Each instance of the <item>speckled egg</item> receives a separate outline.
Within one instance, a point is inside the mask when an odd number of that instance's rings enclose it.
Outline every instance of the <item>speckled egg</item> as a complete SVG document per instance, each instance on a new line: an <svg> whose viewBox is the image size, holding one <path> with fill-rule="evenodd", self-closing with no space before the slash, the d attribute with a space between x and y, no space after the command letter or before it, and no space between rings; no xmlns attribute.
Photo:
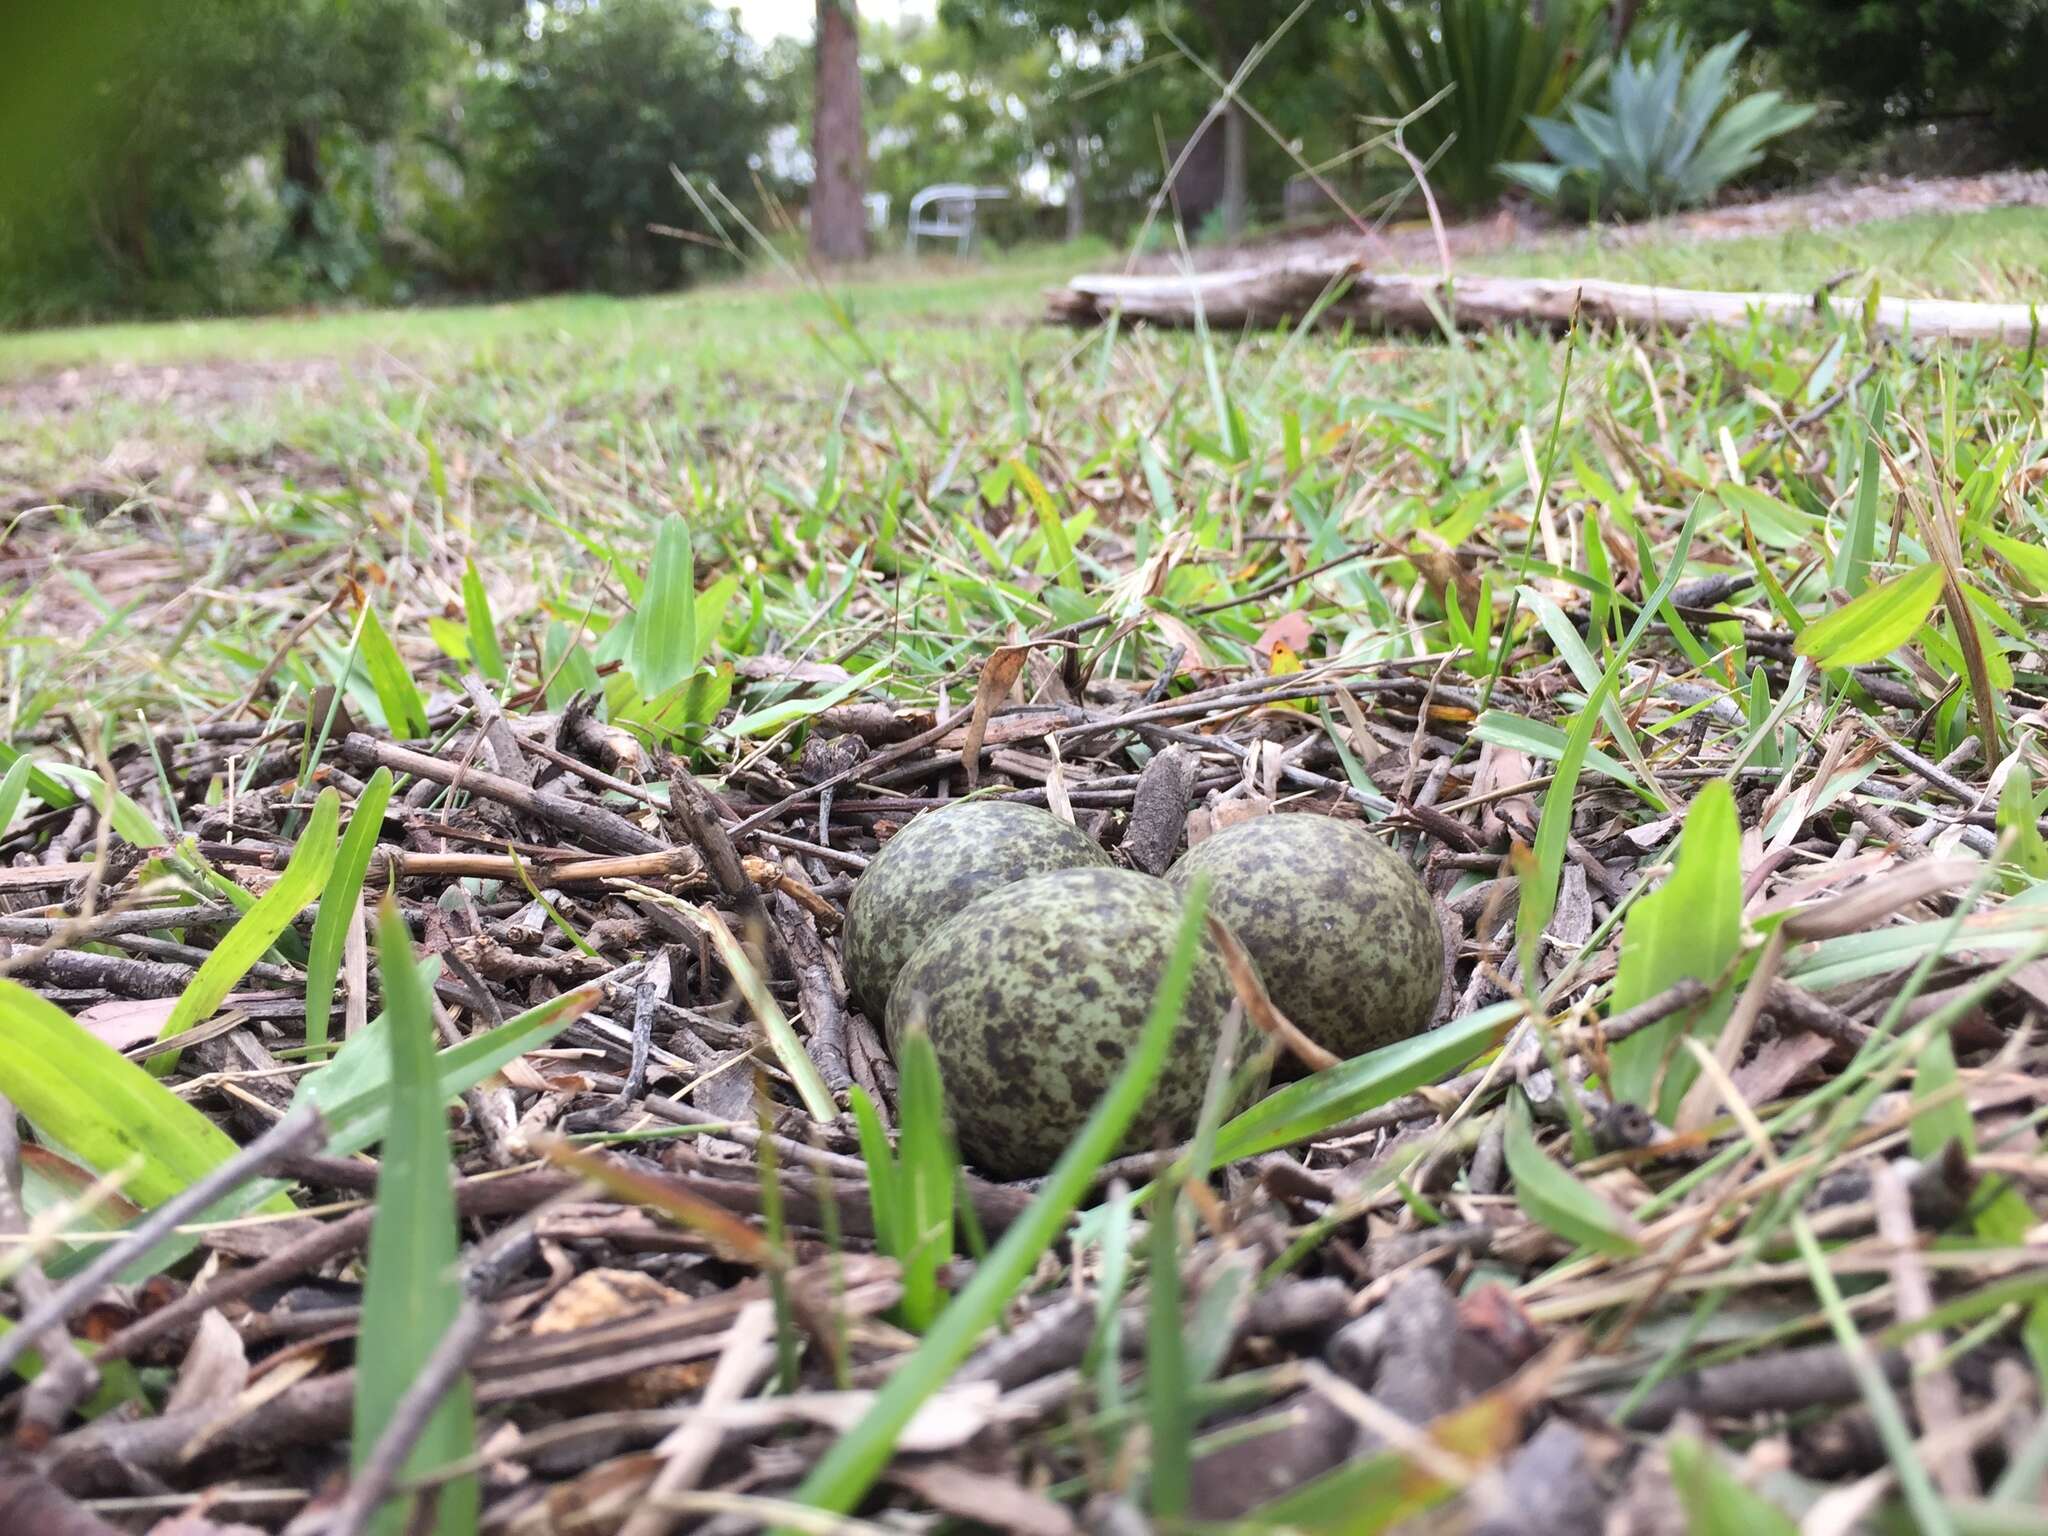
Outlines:
<svg viewBox="0 0 2048 1536"><path fill-rule="evenodd" d="M1164 877L1179 890L1199 871L1211 875L1210 908L1244 944L1274 1004L1312 1039L1342 1059L1422 1033L1431 1022L1443 978L1443 943L1429 895L1407 863L1357 824L1310 814L1279 814L1236 823L1194 846Z"/></svg>
<svg viewBox="0 0 2048 1536"><path fill-rule="evenodd" d="M921 1011L937 1057L960 1147L970 1162L1001 1177L1024 1177L1048 1172L1082 1127L1140 1036L1183 915L1178 893L1158 878L1106 867L1041 874L991 892L926 940L898 976L887 1019L891 1048L896 1049L912 1017ZM1142 1150L1192 1134L1232 993L1221 959L1205 944L1199 951L1180 1026L1144 1110L1127 1134L1124 1150Z"/></svg>
<svg viewBox="0 0 2048 1536"><path fill-rule="evenodd" d="M849 989L872 1019L883 1019L893 981L911 954L928 935L983 894L1025 878L1058 869L1109 866L1108 856L1082 832L1045 810L1018 803L986 800L964 802L917 816L885 844L861 874L849 902L842 946Z"/></svg>

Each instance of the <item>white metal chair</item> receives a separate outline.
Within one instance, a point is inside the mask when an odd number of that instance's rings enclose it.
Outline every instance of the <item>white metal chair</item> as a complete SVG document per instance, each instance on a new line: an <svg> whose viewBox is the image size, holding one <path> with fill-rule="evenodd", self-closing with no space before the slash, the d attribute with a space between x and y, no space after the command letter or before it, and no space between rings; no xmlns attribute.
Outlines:
<svg viewBox="0 0 2048 1536"><path fill-rule="evenodd" d="M936 184L922 189L913 195L908 206L907 251L915 253L920 236L956 239L958 253L964 256L970 252L975 237L977 208L980 203L1007 200L1008 189L997 187L980 187L964 184Z"/></svg>

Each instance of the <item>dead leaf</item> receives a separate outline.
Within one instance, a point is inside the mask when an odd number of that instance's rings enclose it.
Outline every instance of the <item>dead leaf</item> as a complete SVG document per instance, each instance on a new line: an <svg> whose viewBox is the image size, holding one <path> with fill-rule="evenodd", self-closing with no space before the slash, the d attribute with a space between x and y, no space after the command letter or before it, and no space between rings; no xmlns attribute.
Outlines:
<svg viewBox="0 0 2048 1536"><path fill-rule="evenodd" d="M1032 649L1029 643L999 646L983 663L962 748L962 763L970 791L978 780L980 752L991 712L1013 687Z"/></svg>
<svg viewBox="0 0 2048 1536"><path fill-rule="evenodd" d="M230 1403L247 1387L251 1375L247 1355L239 1333L216 1308L202 1313L193 1341L179 1369L178 1379L163 1410L166 1415Z"/></svg>
<svg viewBox="0 0 2048 1536"><path fill-rule="evenodd" d="M1792 1083L1835 1048L1834 1042L1825 1036L1803 1031L1766 1041L1752 1058L1734 1070L1733 1078L1745 1101L1751 1104L1765 1104L1776 1098Z"/></svg>
<svg viewBox="0 0 2048 1536"><path fill-rule="evenodd" d="M532 1321L531 1334L541 1336L574 1332L687 1304L688 1298L644 1274L617 1269L603 1269L582 1273L554 1294ZM586 1400L610 1407L652 1408L703 1387L713 1367L710 1361L686 1361L649 1367L593 1389Z"/></svg>
<svg viewBox="0 0 2048 1536"><path fill-rule="evenodd" d="M1151 617L1165 640L1169 651L1178 648L1182 653L1175 665L1175 676L1181 676L1211 669L1214 664L1192 628L1176 616L1155 611Z"/></svg>

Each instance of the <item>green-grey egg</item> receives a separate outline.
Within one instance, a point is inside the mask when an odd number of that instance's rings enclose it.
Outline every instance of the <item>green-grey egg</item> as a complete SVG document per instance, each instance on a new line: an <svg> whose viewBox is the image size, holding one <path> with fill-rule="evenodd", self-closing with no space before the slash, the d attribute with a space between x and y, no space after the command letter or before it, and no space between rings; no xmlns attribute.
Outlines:
<svg viewBox="0 0 2048 1536"><path fill-rule="evenodd" d="M1278 814L1236 823L1194 846L1166 873L1167 881L1182 890L1198 871L1211 875L1209 910L1229 927L1247 951L1274 1004L1316 1042L1343 1059L1419 1034L1430 1024L1443 979L1443 944L1429 894L1406 862L1357 824L1312 814Z"/></svg>
<svg viewBox="0 0 2048 1536"><path fill-rule="evenodd" d="M924 1018L961 1150L977 1166L1005 1178L1041 1174L1051 1169L1121 1071L1138 1039L1175 943L1182 914L1178 894L1161 880L1129 870L1068 869L1031 877L987 894L925 941L898 976L887 1017L891 1049L898 1049L913 1016ZM1194 1128L1232 994L1221 958L1205 941L1198 952L1180 1023L1144 1109L1126 1136L1124 1151L1186 1138Z"/></svg>
<svg viewBox="0 0 2048 1536"><path fill-rule="evenodd" d="M1108 856L1082 832L1043 809L1013 802L980 800L934 810L915 817L882 847L860 876L849 902L842 947L849 989L872 1018L883 1019L894 979L915 948L932 932L979 897L999 887L1056 869L1108 866Z"/></svg>

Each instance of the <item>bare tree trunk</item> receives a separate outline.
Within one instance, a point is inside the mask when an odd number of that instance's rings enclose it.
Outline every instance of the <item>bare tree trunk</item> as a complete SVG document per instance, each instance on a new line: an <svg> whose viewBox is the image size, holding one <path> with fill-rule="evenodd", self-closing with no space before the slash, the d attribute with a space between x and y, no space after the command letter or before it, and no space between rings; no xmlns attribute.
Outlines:
<svg viewBox="0 0 2048 1536"><path fill-rule="evenodd" d="M1222 207L1225 237L1232 242L1241 239L1246 229L1248 197L1247 138L1247 115L1234 96L1226 105L1223 117L1224 149Z"/></svg>
<svg viewBox="0 0 2048 1536"><path fill-rule="evenodd" d="M306 243L314 236L316 206L324 185L319 156L318 128L310 123L294 122L285 129L282 163L284 181L294 194L289 229L289 241L294 245Z"/></svg>
<svg viewBox="0 0 2048 1536"><path fill-rule="evenodd" d="M1084 190L1087 156L1085 136L1078 123L1070 125L1067 138L1069 165L1066 194L1066 238L1069 242L1079 240L1085 232L1085 213Z"/></svg>
<svg viewBox="0 0 2048 1536"><path fill-rule="evenodd" d="M854 0L817 0L813 145L815 174L810 201L809 249L816 260L826 263L858 261L868 254L864 195L866 167L859 66L857 16Z"/></svg>

